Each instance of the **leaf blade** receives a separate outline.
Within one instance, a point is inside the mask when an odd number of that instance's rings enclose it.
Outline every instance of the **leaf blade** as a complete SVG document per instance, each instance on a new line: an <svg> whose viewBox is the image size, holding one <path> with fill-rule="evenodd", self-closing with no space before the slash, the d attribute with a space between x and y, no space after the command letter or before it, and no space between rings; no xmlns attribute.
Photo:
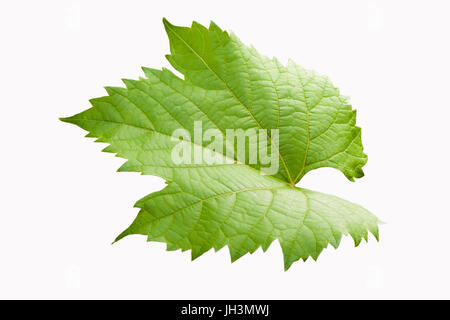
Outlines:
<svg viewBox="0 0 450 320"><path fill-rule="evenodd" d="M124 79L125 88L106 87L107 96L90 100L92 107L76 115L61 120L77 125L89 132L87 136L109 144L103 151L113 153L128 160L118 169L161 176L169 182L167 187L140 200L135 205L141 210L134 222L116 238L115 242L130 234L146 234L149 241L164 241L169 250L190 250L193 260L212 248L218 250L227 245L233 262L247 253L252 253L260 247L265 251L278 238L282 249L286 271L296 260L316 259L328 244L338 248L342 235L351 234L356 246L371 232L378 241L378 219L364 208L336 197L293 186L309 171L326 166L338 169L350 180L364 176L362 169L367 160L361 141L361 129L356 126L356 112L327 78L300 67L291 61L285 67L275 59L269 59L261 55L252 47L247 47L233 34L228 34L213 23L207 28L194 22L191 28L174 26L164 19L164 24L170 40L171 53L167 57L172 66L183 74L186 79L181 79L167 69L162 70L142 68L146 77L138 80ZM250 164L224 152L210 149L207 141L181 141L184 146L214 153L220 164L196 163L174 164L171 152L180 141L173 138L172 133L179 128L185 129L191 137L195 136L195 121L200 121L205 129L216 129L223 134L229 129L267 129L268 148L277 154L282 164L278 172L270 176L261 175L262 161ZM273 143L270 129L280 129L280 144Z"/></svg>

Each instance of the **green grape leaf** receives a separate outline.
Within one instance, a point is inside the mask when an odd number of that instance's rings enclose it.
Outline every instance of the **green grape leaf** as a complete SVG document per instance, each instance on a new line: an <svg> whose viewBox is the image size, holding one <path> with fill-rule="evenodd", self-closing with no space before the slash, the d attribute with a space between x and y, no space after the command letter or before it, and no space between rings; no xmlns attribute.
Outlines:
<svg viewBox="0 0 450 320"><path fill-rule="evenodd" d="M89 132L87 136L109 145L103 150L128 160L118 169L160 176L168 182L168 186L139 200L135 206L141 209L136 219L115 241L131 234L147 235L148 241L166 242L168 250L191 250L193 260L210 249L218 250L227 245L233 262L247 253L252 253L260 247L265 251L277 238L283 251L285 270L299 259L317 258L327 245L338 246L342 235L350 234L357 246L371 232L378 241L378 218L360 206L339 198L299 187L297 183L308 172L319 167L331 167L339 170L351 181L364 175L362 168L367 160L361 141L361 129L355 125L356 111L327 78L289 61L287 65L261 55L252 47L245 46L235 35L222 30L212 22L208 28L194 22L190 28L175 26L163 19L170 44L171 54L166 57L175 69L185 76L183 80L169 70L143 68L145 77L138 80L123 79L125 87L105 87L108 95L90 100L92 107L83 112L60 120L75 124ZM235 132L243 134L241 144Z"/></svg>

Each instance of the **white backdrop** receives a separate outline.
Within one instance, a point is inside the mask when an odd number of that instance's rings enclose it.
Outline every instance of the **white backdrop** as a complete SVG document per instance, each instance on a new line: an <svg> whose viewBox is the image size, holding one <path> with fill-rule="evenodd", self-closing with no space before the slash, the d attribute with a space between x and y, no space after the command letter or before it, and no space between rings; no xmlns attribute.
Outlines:
<svg viewBox="0 0 450 320"><path fill-rule="evenodd" d="M446 1L140 1L110 1L3 1L0 5L1 178L0 221L0 298L271 298L450 298L449 205L449 182L450 50L450 2ZM110 244L117 234L130 224L138 212L132 205L141 197L164 187L164 181L157 177L115 172L124 160L99 152L104 146L83 137L85 133L77 127L58 121L58 117L71 115L89 107L88 99L104 95L104 85L122 85L119 79L143 76L139 66L170 67L163 55L170 51L161 20L163 15L176 25L189 25L193 19L207 25L212 18L221 28L234 31L246 44L252 44L263 54L277 57L284 63L289 57L303 66L327 75L347 95L358 112L358 125L362 127L363 141L369 160L364 169L366 176L353 184L335 169L320 169L310 173L301 181L301 186L336 195L365 206L388 224L381 226L379 244L372 237L355 249L350 238L345 238L338 250L327 248L317 261L298 262L284 273L281 251L277 242L264 255L260 250L231 264L226 247L218 253L209 252L192 263L189 252L166 252L163 244L147 243L145 237L131 236L114 245Z"/></svg>

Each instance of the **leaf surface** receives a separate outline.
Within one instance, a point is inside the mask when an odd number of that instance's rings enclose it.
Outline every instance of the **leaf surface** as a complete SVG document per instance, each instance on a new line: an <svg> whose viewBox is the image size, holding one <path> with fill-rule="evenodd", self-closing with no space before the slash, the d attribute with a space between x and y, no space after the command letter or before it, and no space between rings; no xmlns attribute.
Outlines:
<svg viewBox="0 0 450 320"><path fill-rule="evenodd" d="M116 240L131 234L144 234L151 241L165 241L169 250L191 250L194 259L212 248L218 250L227 244L233 261L261 246L264 251L277 238L283 250L285 269L298 259L316 258L328 244L337 247L343 234L351 234L357 246L371 232L378 239L378 219L364 208L339 198L295 186L307 172L320 167L332 167L341 171L350 180L364 176L362 169L367 160L361 141L361 129L355 125L357 113L326 77L304 69L290 61L287 66L259 54L254 48L245 46L234 34L228 34L213 23L207 28L194 22L190 28L174 26L164 19L164 23L170 42L171 53L167 57L172 66L184 75L184 79L179 78L172 71L143 68L145 77L138 80L124 80L125 88L107 87L107 96L91 100L92 108L63 120L77 125L89 132L87 136L109 144L104 150L127 160L118 171L132 171L161 176L169 182L167 187L140 200L135 204L141 210L134 222ZM209 141L180 141L171 137L174 131L183 127L194 138L196 122L201 122L203 130L214 129L225 136L228 129L259 130L265 134L267 139L266 147L279 158L279 170L270 176L262 174L265 164L258 158L254 164L224 151L212 150ZM175 164L172 158L172 150L180 144L210 152L220 163ZM279 141L275 142L272 129L279 129ZM251 152L246 144L246 155Z"/></svg>

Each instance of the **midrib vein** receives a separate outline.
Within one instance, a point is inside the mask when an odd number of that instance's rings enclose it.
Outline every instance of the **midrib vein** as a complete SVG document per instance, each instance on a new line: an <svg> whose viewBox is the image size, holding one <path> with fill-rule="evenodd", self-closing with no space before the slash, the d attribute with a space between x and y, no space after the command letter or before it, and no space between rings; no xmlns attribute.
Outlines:
<svg viewBox="0 0 450 320"><path fill-rule="evenodd" d="M307 137L307 141L305 149L304 159L303 160L302 167L299 172L295 178L295 182L298 182L302 175L305 169L309 148L311 142L310 135L310 109L307 100L305 92L305 85L303 84L303 80L297 67L296 65L296 70L298 78L299 78L300 84L302 87L302 92L306 109L306 123Z"/></svg>
<svg viewBox="0 0 450 320"><path fill-rule="evenodd" d="M170 138L174 137L171 135L145 127L133 124L122 122L110 120L102 119L95 119L81 118L71 117L69 118L60 118L61 121L70 122L76 124L76 123L72 121L82 121L101 122L112 123L114 124L127 126L153 133L166 137ZM237 159L231 158L225 154L220 153L212 149L205 146L200 145L192 141L186 140L185 141L195 146L208 150L223 157L227 160L233 163L223 165L233 165L236 161L236 164L244 166L249 169L260 174L261 172L255 168L254 168L247 164L239 161ZM268 176L268 178L272 179L287 186L287 182L281 179L274 176ZM112 140L107 143L111 144L115 142ZM100 136L95 136L98 138Z"/></svg>
<svg viewBox="0 0 450 320"><path fill-rule="evenodd" d="M181 37L172 29L170 25L167 25L168 30L169 30L193 52L198 58L205 66L216 78L222 82L225 87L231 94L244 108L255 122L260 129L264 129L259 122L254 116L249 109L234 92L222 78L217 74L199 54L196 50L195 50ZM290 172L286 164L284 159L281 154L277 145L273 143L272 138L268 135L266 130L262 130L270 141L271 145L275 147L281 161L283 165L288 176L289 182L292 186L294 183L290 174Z"/></svg>

